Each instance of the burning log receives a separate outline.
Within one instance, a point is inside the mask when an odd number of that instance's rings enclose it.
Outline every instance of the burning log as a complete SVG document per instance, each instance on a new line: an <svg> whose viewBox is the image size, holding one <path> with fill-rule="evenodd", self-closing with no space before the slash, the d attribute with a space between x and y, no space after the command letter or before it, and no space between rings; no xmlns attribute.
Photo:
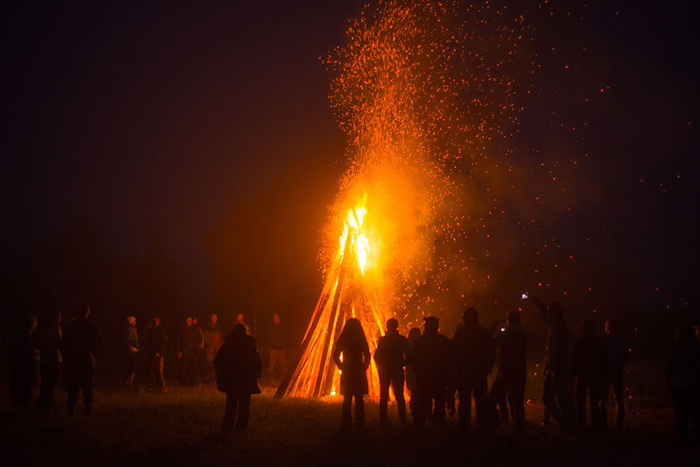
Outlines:
<svg viewBox="0 0 700 467"><path fill-rule="evenodd" d="M368 301L362 289L356 286L363 274L369 247L361 227L364 210L352 209L348 216L351 225L347 226L341 239L342 252L327 279L323 290L309 324L300 348L278 387L275 396L280 398L286 395L305 397L322 397L334 395L334 388L338 383L339 372L331 357L333 345L347 319L351 317L358 317L362 323L372 352L376 346L377 334L381 330L383 319ZM376 369L372 364L372 374L370 378L370 396L378 396L378 377Z"/></svg>
<svg viewBox="0 0 700 467"><path fill-rule="evenodd" d="M469 284L482 290L491 276L475 266L478 256L490 257L491 225L502 226L506 210L499 206L488 183L491 174L505 172L489 143L509 134L509 123L517 123L521 106L515 104L516 81L509 71L519 62L534 74L533 63L519 48L528 41L528 27L516 10L493 8L488 4L463 5L455 1L408 2L389 0L368 8L347 30L347 44L331 52L324 61L334 76L331 81L331 104L349 141L348 167L342 179L321 256L324 261L325 282L301 346L277 390L276 396L321 397L334 394L340 373L331 360L332 346L348 317L360 319L372 353L387 319L395 314L406 326L417 325L425 313L465 297L469 290L455 290L452 284ZM372 361L368 380L370 397L378 399L378 372ZM503 166L511 167L510 152ZM471 200L481 192L486 198Z"/></svg>

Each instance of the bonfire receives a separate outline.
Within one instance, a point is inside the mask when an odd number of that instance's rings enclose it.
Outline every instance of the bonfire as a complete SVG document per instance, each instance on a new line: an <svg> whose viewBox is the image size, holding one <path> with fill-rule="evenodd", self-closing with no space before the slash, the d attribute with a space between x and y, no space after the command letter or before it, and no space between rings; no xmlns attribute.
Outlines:
<svg viewBox="0 0 700 467"><path fill-rule="evenodd" d="M488 143L505 135L507 124L516 121L518 109L512 104L515 81L507 67L518 58L517 47L524 39L523 18L492 6L465 6L449 1L402 2L389 0L367 8L347 29L347 44L331 52L325 62L331 73L331 103L348 138L348 166L332 209L320 255L325 281L301 345L277 391L277 396L323 397L336 395L340 373L331 360L333 346L348 317L359 318L373 354L388 317L398 318L402 332L419 325L423 316L460 308L469 289L483 284L487 276L475 265L480 237L488 237L488 215L503 212L488 205L496 200L466 203L475 186L489 189L482 175L498 172L499 158L486 153ZM378 373L372 361L369 378L370 398L378 399Z"/></svg>

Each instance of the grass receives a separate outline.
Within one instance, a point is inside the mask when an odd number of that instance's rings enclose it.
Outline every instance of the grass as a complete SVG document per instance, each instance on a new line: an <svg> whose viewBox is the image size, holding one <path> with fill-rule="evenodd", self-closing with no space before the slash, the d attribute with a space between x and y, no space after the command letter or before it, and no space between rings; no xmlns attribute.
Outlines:
<svg viewBox="0 0 700 467"><path fill-rule="evenodd" d="M31 406L20 413L10 412L5 403L0 424L3 448L0 452L0 465L14 466L27 465L189 465L325 465L338 466L361 465L403 466L440 464L445 465L580 465L691 466L700 456L700 448L680 446L675 442L672 411L656 409L630 410L627 430L608 429L605 433L584 432L574 436L542 431L536 426L543 411L540 404L528 403L526 435L517 436L511 426L489 433L459 430L453 422L440 429L415 430L398 426L395 417L390 427L379 426L377 404L367 403L367 425L364 431L344 434L339 431L340 407L338 402L293 399L275 400L270 387L253 399L250 427L247 433L223 437L218 434L223 413L224 395L211 388L174 388L163 394L144 388L130 391L114 387L98 387L93 415L84 416L80 405L75 417L69 417L64 410L65 394L59 392L56 406L50 413ZM390 416L396 417L394 408L390 407Z"/></svg>

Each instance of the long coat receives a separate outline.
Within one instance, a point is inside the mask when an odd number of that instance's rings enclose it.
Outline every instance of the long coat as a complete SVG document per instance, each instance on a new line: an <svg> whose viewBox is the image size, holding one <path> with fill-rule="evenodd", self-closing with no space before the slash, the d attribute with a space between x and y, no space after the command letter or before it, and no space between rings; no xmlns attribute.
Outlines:
<svg viewBox="0 0 700 467"><path fill-rule="evenodd" d="M336 364L342 371L340 385L340 391L343 396L360 396L368 393L368 382L366 372L369 365L371 357L366 340L355 340L344 338L345 334L341 334L337 342L333 351L333 359ZM340 359L342 353L342 363Z"/></svg>
<svg viewBox="0 0 700 467"><path fill-rule="evenodd" d="M214 361L217 373L217 389L225 393L244 394L257 394L261 392L256 381L261 375L262 368L261 360L256 348L256 340L250 335L235 335L231 334L225 341L217 353Z"/></svg>

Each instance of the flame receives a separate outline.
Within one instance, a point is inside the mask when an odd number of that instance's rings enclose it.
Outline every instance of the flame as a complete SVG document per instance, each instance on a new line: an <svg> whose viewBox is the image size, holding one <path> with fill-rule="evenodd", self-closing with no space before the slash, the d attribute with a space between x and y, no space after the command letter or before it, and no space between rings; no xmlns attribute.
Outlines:
<svg viewBox="0 0 700 467"><path fill-rule="evenodd" d="M366 202L366 194L362 202L355 207L350 209L344 222L343 232L340 238L339 258L342 262L346 244L349 239L361 273L363 276L367 267L371 251L369 240L364 230L364 221L367 210L363 204Z"/></svg>
<svg viewBox="0 0 700 467"><path fill-rule="evenodd" d="M347 30L347 44L332 51L324 61L332 74L330 102L349 141L349 162L326 229L320 256L325 282L298 353L278 389L277 396L322 397L338 393L340 374L330 356L347 318L359 318L373 354L387 318L396 316L405 328L418 325L424 314L442 310L443 303L454 302L453 282L461 285L461 295L485 284L490 277L474 266L479 256L491 253L482 243L491 238L489 227L494 223L500 226L505 211L492 194L485 174L501 172L500 160L491 153L490 143L510 134L510 123L517 123L519 107L514 104L515 82L509 71L511 65L528 62L527 54L520 53L518 45L527 41L523 17L485 3L463 7L455 0L412 2L387 0L367 9ZM368 378L370 398L378 399L378 372L372 359ZM507 151L505 168L512 165Z"/></svg>
<svg viewBox="0 0 700 467"><path fill-rule="evenodd" d="M353 316L361 320L371 354L376 350L378 339L382 335L383 324L390 315L377 299L376 282L365 276L372 265L377 263L379 249L371 246L380 241L368 223L367 195L365 193L355 205L347 210L337 248L320 297L303 341L298 363L288 375L289 381L278 389L278 393L302 397L337 396L340 385L340 371L331 360L332 349L347 319ZM370 397L377 400L379 391L379 380L376 365L372 360L368 377Z"/></svg>

